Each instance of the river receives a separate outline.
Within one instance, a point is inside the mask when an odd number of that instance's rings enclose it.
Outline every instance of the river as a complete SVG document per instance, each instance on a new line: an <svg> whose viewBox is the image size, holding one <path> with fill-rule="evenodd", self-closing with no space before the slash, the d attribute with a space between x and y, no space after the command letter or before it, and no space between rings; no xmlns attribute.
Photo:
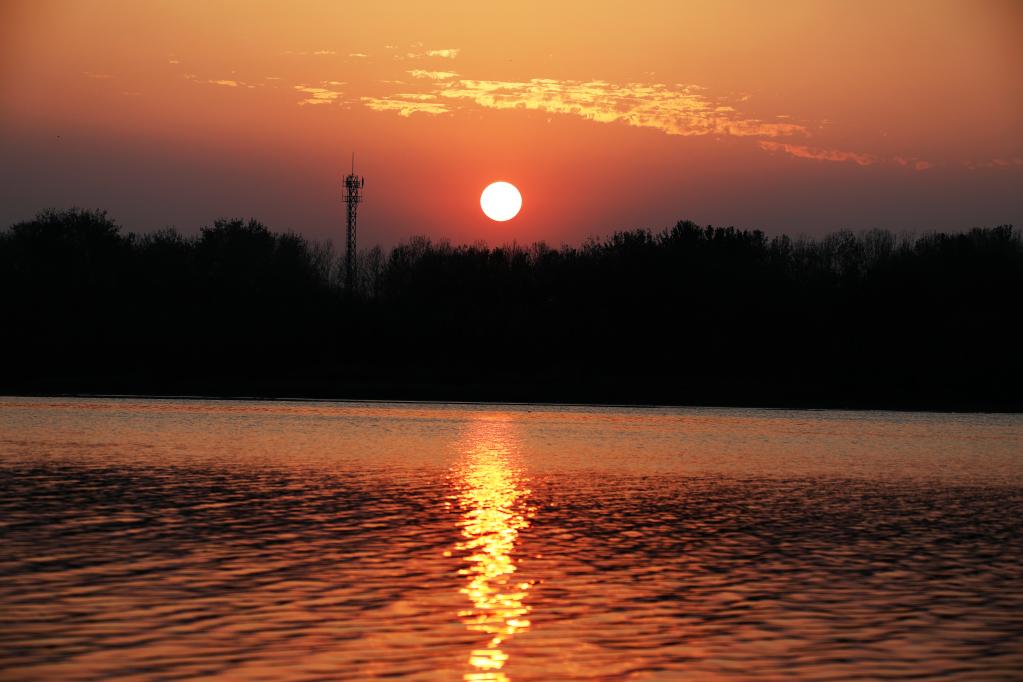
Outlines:
<svg viewBox="0 0 1023 682"><path fill-rule="evenodd" d="M537 680L1007 680L1023 678L1023 415L404 403L228 401L115 398L0 398L0 679L9 680Z"/></svg>

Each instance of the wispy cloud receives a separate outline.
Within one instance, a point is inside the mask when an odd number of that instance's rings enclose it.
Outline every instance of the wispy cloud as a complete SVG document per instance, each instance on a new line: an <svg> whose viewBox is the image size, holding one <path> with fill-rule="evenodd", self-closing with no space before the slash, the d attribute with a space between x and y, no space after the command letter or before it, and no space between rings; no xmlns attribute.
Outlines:
<svg viewBox="0 0 1023 682"><path fill-rule="evenodd" d="M1008 157L1006 158L994 158L979 162L971 161L966 163L966 166L971 169L1008 169L1023 166L1023 158L1019 157Z"/></svg>
<svg viewBox="0 0 1023 682"><path fill-rule="evenodd" d="M411 45L412 50L399 54L394 55L394 60L410 60L428 58L432 57L436 58L453 59L457 57L462 49L458 48L434 49L425 50L420 49L423 45L420 41ZM392 45L386 45L384 49L393 50L398 48Z"/></svg>
<svg viewBox="0 0 1023 682"><path fill-rule="evenodd" d="M827 148L777 142L762 139L759 143L760 148L769 151L780 151L799 158L837 162L851 161L861 166L867 166L879 163L881 159L873 155L842 150Z"/></svg>
<svg viewBox="0 0 1023 682"><path fill-rule="evenodd" d="M604 81L574 81L537 78L525 81L462 80L455 82L437 82L432 93L443 99L469 101L479 106L495 109L523 109L575 116L602 123L624 123L631 126L653 128L671 135L711 135L775 137L808 134L805 126L790 122L768 122L743 115L727 103L706 96L699 87L633 83L615 84Z"/></svg>
<svg viewBox="0 0 1023 682"><path fill-rule="evenodd" d="M913 157L914 158L908 158L900 156L894 156L893 161L900 166L913 168L914 170L921 171L925 171L933 168L934 164L928 161Z"/></svg>
<svg viewBox="0 0 1023 682"><path fill-rule="evenodd" d="M369 56L370 55L364 53L358 52L352 52L354 53L349 53L347 56L351 58L368 58Z"/></svg>
<svg viewBox="0 0 1023 682"><path fill-rule="evenodd" d="M394 96L395 99L400 99L416 101L435 101L436 97L430 94L416 93L400 93Z"/></svg>
<svg viewBox="0 0 1023 682"><path fill-rule="evenodd" d="M872 154L838 149L829 147L813 146L780 142L768 140L762 140L758 142L760 148L770 152L782 152L803 159L833 162L851 162L861 166L870 166L880 164L893 164L920 172L927 171L935 167L935 163L916 157L906 157L902 156L884 157Z"/></svg>
<svg viewBox="0 0 1023 682"><path fill-rule="evenodd" d="M261 86L264 84L260 83L255 85L234 79L202 79L197 74L191 73L186 73L182 75L186 79L196 83L213 85L230 88L240 88L255 89L257 85Z"/></svg>
<svg viewBox="0 0 1023 682"><path fill-rule="evenodd" d="M440 80L449 80L458 76L458 73L447 71L433 71L418 69L415 69L406 71L415 78L421 79Z"/></svg>
<svg viewBox="0 0 1023 682"><path fill-rule="evenodd" d="M761 150L819 162L847 162L863 167L889 163L920 172L935 168L934 162L911 156L883 156L829 146L822 131L825 121L800 121L785 113L755 116L748 113L750 94L713 94L707 88L696 85L632 82L617 83L601 80L567 80L539 78L518 81L467 79L450 70L407 69L413 81L379 80L393 92L359 97L359 92L351 93L347 101L357 98L369 110L395 113L406 118L418 113L433 116L474 108L533 111L578 118L597 123L618 124L656 130L672 136L712 136L751 138ZM315 85L302 83L290 86L301 95L299 106L339 103L343 94L340 81L323 81ZM1023 166L1020 156L967 163L969 168L1011 168ZM394 58L422 57L455 58L460 51L456 48L399 53ZM195 74L184 74L192 81L233 88L257 87L234 79L201 80ZM335 54L327 50L289 54ZM85 74L91 78L109 78L108 74ZM349 57L366 57L365 53L349 53ZM422 44L411 44L412 50L421 49ZM265 82L279 79L268 75Z"/></svg>
<svg viewBox="0 0 1023 682"><path fill-rule="evenodd" d="M298 85L293 88L307 96L298 102L299 106L308 105L317 105L334 103L344 93L327 88L304 85ZM332 84L341 85L343 84L333 81L326 84Z"/></svg>
<svg viewBox="0 0 1023 682"><path fill-rule="evenodd" d="M452 59L456 58L460 52L460 48L452 48L448 49L429 50L424 54L431 57L438 57Z"/></svg>
<svg viewBox="0 0 1023 682"><path fill-rule="evenodd" d="M415 113L421 113L435 115L446 113L450 110L442 103L434 101L423 101L422 97L433 97L426 95L405 96L397 95L393 97L383 98L365 97L361 98L365 106L374 111L396 111L400 116L409 117Z"/></svg>

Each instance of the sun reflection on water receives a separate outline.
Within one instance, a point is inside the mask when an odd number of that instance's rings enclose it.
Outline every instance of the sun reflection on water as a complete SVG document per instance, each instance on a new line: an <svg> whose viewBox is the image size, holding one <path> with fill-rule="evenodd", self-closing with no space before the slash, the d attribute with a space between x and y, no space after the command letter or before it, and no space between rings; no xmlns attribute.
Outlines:
<svg viewBox="0 0 1023 682"><path fill-rule="evenodd" d="M524 480L514 465L514 445L511 421L483 419L472 425L465 441L465 455L456 472L457 502L461 511L460 524L463 539L455 548L465 554L466 565L459 572L468 581L461 591L472 603L472 607L459 612L459 616L469 629L490 636L485 645L472 650L468 662L471 670L463 678L474 682L489 681L506 682L509 678L503 670L509 655L500 647L512 636L530 627L529 608L523 603L531 583L515 580L516 565L513 553L519 532L529 526L532 511L525 502L530 491L524 487Z"/></svg>

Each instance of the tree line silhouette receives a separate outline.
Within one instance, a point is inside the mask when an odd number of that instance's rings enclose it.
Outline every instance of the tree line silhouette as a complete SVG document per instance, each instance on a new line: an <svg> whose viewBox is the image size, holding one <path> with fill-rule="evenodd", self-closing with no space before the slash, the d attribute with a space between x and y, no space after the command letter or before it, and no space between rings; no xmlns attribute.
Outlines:
<svg viewBox="0 0 1023 682"><path fill-rule="evenodd" d="M682 221L665 231L631 230L571 247L459 245L418 236L389 250L374 248L360 253L354 291L343 288L344 257L326 243L314 243L296 234L274 232L255 220L219 220L190 237L170 229L150 234L125 233L104 211L48 211L0 232L0 308L4 323L0 391L32 393L127 393L466 400L940 408L945 409L1020 409L1023 371L1017 327L1023 286L1023 243L1019 232L1007 225L952 234L899 235L879 230L800 239Z"/></svg>

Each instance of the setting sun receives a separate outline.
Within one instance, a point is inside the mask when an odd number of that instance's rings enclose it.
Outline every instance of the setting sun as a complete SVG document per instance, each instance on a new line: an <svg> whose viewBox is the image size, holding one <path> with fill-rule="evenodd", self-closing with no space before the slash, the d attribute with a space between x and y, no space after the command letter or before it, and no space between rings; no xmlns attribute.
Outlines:
<svg viewBox="0 0 1023 682"><path fill-rule="evenodd" d="M502 181L498 181L487 186L482 193L480 199L480 204L483 211L488 217L495 221L502 222L514 218L520 211L522 204L522 198L518 189L510 183Z"/></svg>

